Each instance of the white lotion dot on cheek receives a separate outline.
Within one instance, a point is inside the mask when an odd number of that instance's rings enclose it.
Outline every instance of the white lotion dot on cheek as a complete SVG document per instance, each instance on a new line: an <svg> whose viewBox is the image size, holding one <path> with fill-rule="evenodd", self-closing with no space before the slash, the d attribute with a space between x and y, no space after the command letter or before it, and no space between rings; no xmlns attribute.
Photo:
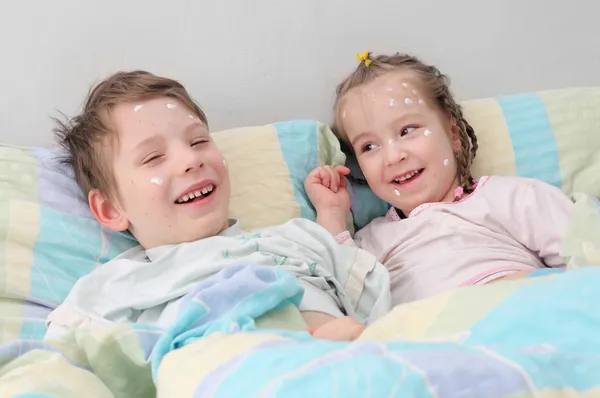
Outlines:
<svg viewBox="0 0 600 398"><path fill-rule="evenodd" d="M418 101L419 105L424 105L425 103L423 99L419 99Z"/></svg>
<svg viewBox="0 0 600 398"><path fill-rule="evenodd" d="M169 103L165 105L167 106L166 107L169 109L175 109L178 107L174 104Z"/></svg>
<svg viewBox="0 0 600 398"><path fill-rule="evenodd" d="M404 101L406 105L412 105L414 103L412 99L410 98L405 98L405 101Z"/></svg>
<svg viewBox="0 0 600 398"><path fill-rule="evenodd" d="M396 196L400 196L400 192L396 189L395 188L394 193Z"/></svg>
<svg viewBox="0 0 600 398"><path fill-rule="evenodd" d="M134 112L138 112L139 110L143 108L143 105L136 105L134 108Z"/></svg>
<svg viewBox="0 0 600 398"><path fill-rule="evenodd" d="M427 128L424 132L424 135L427 136L431 136L432 134L433 133L429 130Z"/></svg>
<svg viewBox="0 0 600 398"><path fill-rule="evenodd" d="M449 164L450 163L448 159L444 159L444 162L443 163L446 168Z"/></svg>
<svg viewBox="0 0 600 398"><path fill-rule="evenodd" d="M414 95L418 95L418 94L417 90L413 89L412 92Z"/></svg>
<svg viewBox="0 0 600 398"><path fill-rule="evenodd" d="M227 163L225 159L223 159L223 166L226 167L227 167Z"/></svg>
<svg viewBox="0 0 600 398"><path fill-rule="evenodd" d="M150 182L157 185L162 185L163 181L162 178L156 177L155 177L151 179Z"/></svg>

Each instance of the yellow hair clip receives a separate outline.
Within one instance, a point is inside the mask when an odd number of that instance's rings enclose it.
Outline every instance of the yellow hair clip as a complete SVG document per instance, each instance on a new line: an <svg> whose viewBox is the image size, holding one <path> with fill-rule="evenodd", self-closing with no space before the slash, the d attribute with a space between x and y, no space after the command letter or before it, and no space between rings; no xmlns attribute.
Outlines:
<svg viewBox="0 0 600 398"><path fill-rule="evenodd" d="M356 57L362 62L364 62L366 67L368 67L370 66L372 62L369 58L369 51L365 51L365 52L361 54L359 53L356 54Z"/></svg>

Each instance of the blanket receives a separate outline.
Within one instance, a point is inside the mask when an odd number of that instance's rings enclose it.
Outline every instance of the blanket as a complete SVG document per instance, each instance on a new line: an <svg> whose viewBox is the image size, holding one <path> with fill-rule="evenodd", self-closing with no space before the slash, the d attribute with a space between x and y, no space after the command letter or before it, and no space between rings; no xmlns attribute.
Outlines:
<svg viewBox="0 0 600 398"><path fill-rule="evenodd" d="M278 268L241 264L211 278L186 296L176 322L165 331L142 324L115 324L91 328L80 327L54 340L41 341L19 340L0 346L0 398L9 397L254 397L366 397L466 397L487 398L600 396L600 313L597 308L597 292L600 285L600 267L582 267L558 274L459 289L424 300L397 307L388 315L368 328L358 340L350 343L316 340L304 331L296 306L303 292L295 279ZM285 330L277 325L293 325ZM240 280L246 281L240 290Z"/></svg>

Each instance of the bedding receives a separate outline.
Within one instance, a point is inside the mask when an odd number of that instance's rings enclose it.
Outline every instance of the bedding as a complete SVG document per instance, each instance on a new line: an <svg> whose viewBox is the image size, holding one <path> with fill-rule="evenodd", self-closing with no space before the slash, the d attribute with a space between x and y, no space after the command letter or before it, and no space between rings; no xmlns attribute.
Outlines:
<svg viewBox="0 0 600 398"><path fill-rule="evenodd" d="M599 336L600 320L595 306L600 268L588 266L600 264L600 134L600 87L562 90L463 102L466 114L479 136L480 148L475 167L477 175L506 174L536 177L558 186L576 199L575 207L562 254L570 258L567 273L462 289L399 307L367 330L359 341L350 344L316 341L305 334L292 297L268 308L257 304L251 313L252 297L271 296L270 284L246 300L243 312L221 311L217 317L202 319L199 324L179 323L179 329L165 331L143 324L110 325L100 328L81 328L53 340L41 341L46 330L44 319L62 301L77 279L137 243L129 235L103 230L93 219L69 169L57 164L55 149L0 147L0 397L110 397L151 397L156 393L154 380L162 396L246 396L258 390L262 395L299 396L326 391L326 396L396 395L403 396L525 397L600 396ZM225 154L234 176L231 212L251 228L281 223L295 217L315 217L301 185L306 174L318 164L342 164L345 158L330 130L322 122L293 121L218 133L213 136ZM353 222L359 228L387 210L387 205L373 196L366 186L351 184ZM190 296L186 314L196 314L208 308L202 296Z"/></svg>
<svg viewBox="0 0 600 398"><path fill-rule="evenodd" d="M402 397L547 398L568 396L595 397L600 394L600 316L596 307L597 287L600 283L600 267L582 267L565 273L460 289L399 307L367 329L358 341L347 343L312 339L299 325L285 330L272 330L277 318L291 316L282 312L260 322L272 310L294 309L302 293L297 281L277 268L246 265L230 269L258 282L249 283L247 290L231 289L226 279L190 294L175 323L165 331L140 324L85 325L54 340L43 341L19 340L0 346L0 398L26 396L61 397L191 397L295 397L318 396L336 397L395 396ZM226 301L214 291L228 291Z"/></svg>

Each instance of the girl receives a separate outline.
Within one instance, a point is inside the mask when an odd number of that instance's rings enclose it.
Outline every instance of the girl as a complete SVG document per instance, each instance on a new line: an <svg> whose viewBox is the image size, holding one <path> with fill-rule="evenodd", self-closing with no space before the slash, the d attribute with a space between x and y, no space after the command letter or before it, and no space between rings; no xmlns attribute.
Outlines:
<svg viewBox="0 0 600 398"><path fill-rule="evenodd" d="M482 284L508 278L517 278L546 267L564 267L565 263L559 252L573 203L557 188L537 180L504 176L485 177L475 180L471 174L471 167L477 148L477 140L473 129L464 118L461 109L450 93L448 79L436 68L408 55L378 56L372 59L365 53L355 71L337 87L336 93L334 129L339 139L352 150L369 186L378 197L392 205L386 216L374 220L352 238L344 225L350 202L343 177L350 171L345 167L316 169L306 179L305 188L317 212L317 222L335 236L341 244L356 245L374 254L390 270L393 305L427 297L455 287Z"/></svg>

